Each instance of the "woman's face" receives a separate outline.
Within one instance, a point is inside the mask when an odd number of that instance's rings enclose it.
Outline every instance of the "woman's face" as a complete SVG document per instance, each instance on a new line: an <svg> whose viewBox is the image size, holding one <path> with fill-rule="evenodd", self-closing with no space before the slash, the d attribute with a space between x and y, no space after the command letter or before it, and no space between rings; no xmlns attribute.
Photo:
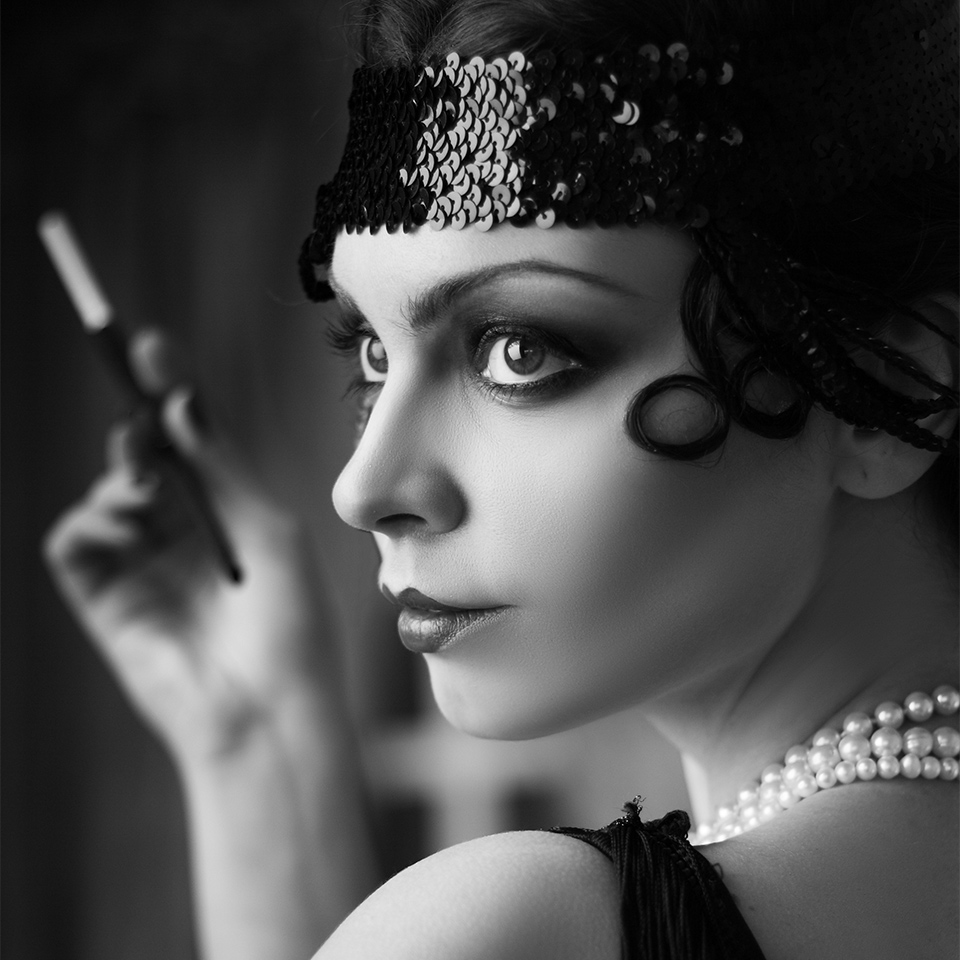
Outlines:
<svg viewBox="0 0 960 960"><path fill-rule="evenodd" d="M447 606L485 612L441 614L412 610L400 616L406 645L425 653L436 699L450 722L475 735L515 739L542 734L678 690L693 692L739 660L748 671L798 610L815 577L832 494L824 447L810 428L797 442L770 442L734 427L722 454L706 463L682 463L645 452L632 442L623 426L630 401L644 385L669 374L694 371L677 316L683 282L696 254L686 236L663 228L500 228L484 233L474 229L339 236L331 272L374 407L358 447L336 483L333 502L344 521L373 533L381 556L380 581L394 595L414 589L413 608ZM671 423L678 431L704 414L690 395L677 393Z"/></svg>

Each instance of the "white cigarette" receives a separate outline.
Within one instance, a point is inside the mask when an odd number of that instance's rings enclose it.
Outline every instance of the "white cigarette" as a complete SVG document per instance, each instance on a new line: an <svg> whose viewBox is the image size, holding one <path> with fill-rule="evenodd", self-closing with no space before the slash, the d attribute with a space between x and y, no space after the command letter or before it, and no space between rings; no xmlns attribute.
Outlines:
<svg viewBox="0 0 960 960"><path fill-rule="evenodd" d="M77 311L88 330L95 331L104 328L112 319L113 309L105 297L80 247L65 215L57 211L50 211L42 216L38 223L38 232Z"/></svg>

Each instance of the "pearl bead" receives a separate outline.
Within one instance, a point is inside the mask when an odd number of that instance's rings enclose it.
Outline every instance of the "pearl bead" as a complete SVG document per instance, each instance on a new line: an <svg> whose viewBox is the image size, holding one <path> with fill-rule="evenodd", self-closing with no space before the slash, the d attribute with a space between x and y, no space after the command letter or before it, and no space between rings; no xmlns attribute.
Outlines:
<svg viewBox="0 0 960 960"><path fill-rule="evenodd" d="M870 744L866 737L861 734L853 733L845 736L841 739L838 745L838 749L840 754L844 760L849 760L856 761L870 756Z"/></svg>
<svg viewBox="0 0 960 960"><path fill-rule="evenodd" d="M885 779L891 779L899 775L900 771L900 762L897 757L891 756L883 756L877 762L877 769L880 776Z"/></svg>
<svg viewBox="0 0 960 960"><path fill-rule="evenodd" d="M883 726L873 733L871 740L871 746L874 756L897 755L902 749L902 738L899 732L891 726Z"/></svg>
<svg viewBox="0 0 960 960"><path fill-rule="evenodd" d="M834 767L826 766L818 770L816 774L816 782L820 789L827 789L833 787L838 781L838 777Z"/></svg>
<svg viewBox="0 0 960 960"><path fill-rule="evenodd" d="M761 773L761 782L764 783L779 780L783 766L781 763L773 763L766 766Z"/></svg>
<svg viewBox="0 0 960 960"><path fill-rule="evenodd" d="M845 760L839 763L835 768L835 772L839 783L844 784L852 783L857 777L856 765L853 761Z"/></svg>
<svg viewBox="0 0 960 960"><path fill-rule="evenodd" d="M785 755L784 761L785 767L800 761L806 762L807 749L801 745L795 745L788 749Z"/></svg>
<svg viewBox="0 0 960 960"><path fill-rule="evenodd" d="M933 696L937 713L944 715L950 715L956 713L960 710L960 691L949 685L941 685L934 689Z"/></svg>
<svg viewBox="0 0 960 960"><path fill-rule="evenodd" d="M914 779L919 776L922 768L922 761L920 757L914 754L907 754L900 759L900 771L901 775L909 779Z"/></svg>
<svg viewBox="0 0 960 960"><path fill-rule="evenodd" d="M932 716L934 709L934 702L932 697L920 691L915 691L908 696L904 701L904 706L906 717L912 721L917 722L923 722L927 720Z"/></svg>
<svg viewBox="0 0 960 960"><path fill-rule="evenodd" d="M885 701L878 706L875 712L878 725L891 727L895 729L899 728L902 724L904 720L904 712L902 707L894 701Z"/></svg>
<svg viewBox="0 0 960 960"><path fill-rule="evenodd" d="M762 804L774 802L782 788L782 783L778 777L776 781L769 781L762 784L759 791L759 799Z"/></svg>
<svg viewBox="0 0 960 960"><path fill-rule="evenodd" d="M758 798L759 784L755 781L750 781L742 786L738 792L737 797L738 804L742 807L751 804L755 804Z"/></svg>
<svg viewBox="0 0 960 960"><path fill-rule="evenodd" d="M780 811L779 803L764 803L759 810L759 819L763 822L767 822L775 817Z"/></svg>
<svg viewBox="0 0 960 960"><path fill-rule="evenodd" d="M960 755L960 732L950 727L943 726L936 729L933 733L933 752L936 756L941 758L948 757L955 757Z"/></svg>
<svg viewBox="0 0 960 960"><path fill-rule="evenodd" d="M833 728L824 727L817 731L812 738L812 747L827 746L836 746L840 739L840 733Z"/></svg>
<svg viewBox="0 0 960 960"><path fill-rule="evenodd" d="M783 789L778 796L778 802L782 808L787 809L795 805L800 800L790 789Z"/></svg>
<svg viewBox="0 0 960 960"><path fill-rule="evenodd" d="M941 766L940 779L949 781L956 780L960 774L960 762L953 758L945 758L941 760Z"/></svg>
<svg viewBox="0 0 960 960"><path fill-rule="evenodd" d="M845 717L843 724L843 730L845 734L858 734L865 737L869 737L873 728L872 720L866 713L860 712L853 712Z"/></svg>
<svg viewBox="0 0 960 960"><path fill-rule="evenodd" d="M733 806L724 804L718 807L716 811L717 819L720 823L731 820L735 816L736 812L735 808Z"/></svg>
<svg viewBox="0 0 960 960"><path fill-rule="evenodd" d="M941 772L941 764L940 760L933 756L928 756L923 758L921 768L921 776L926 779L935 779L939 777Z"/></svg>
<svg viewBox="0 0 960 960"><path fill-rule="evenodd" d="M803 773L798 779L793 789L796 794L801 798L805 799L817 792L819 788L815 776L811 773Z"/></svg>
<svg viewBox="0 0 960 960"><path fill-rule="evenodd" d="M759 808L755 803L753 804L749 804L741 807L739 811L739 816L741 820L746 821L756 818L758 816ZM939 768L937 772L939 773Z"/></svg>
<svg viewBox="0 0 960 960"><path fill-rule="evenodd" d="M877 761L872 758L864 758L857 761L855 766L857 778L863 781L869 781L877 777L878 767Z"/></svg>
<svg viewBox="0 0 960 960"><path fill-rule="evenodd" d="M781 779L784 786L790 789L794 789L800 777L810 772L810 768L807 765L805 759L791 762L785 766L781 776Z"/></svg>
<svg viewBox="0 0 960 960"><path fill-rule="evenodd" d="M931 752L933 745L933 736L931 732L921 727L912 727L903 734L903 749L906 754L911 754L922 758Z"/></svg>
<svg viewBox="0 0 960 960"><path fill-rule="evenodd" d="M811 770L815 772L826 766L832 767L839 763L841 759L839 752L834 745L828 744L813 747L807 754L807 762Z"/></svg>

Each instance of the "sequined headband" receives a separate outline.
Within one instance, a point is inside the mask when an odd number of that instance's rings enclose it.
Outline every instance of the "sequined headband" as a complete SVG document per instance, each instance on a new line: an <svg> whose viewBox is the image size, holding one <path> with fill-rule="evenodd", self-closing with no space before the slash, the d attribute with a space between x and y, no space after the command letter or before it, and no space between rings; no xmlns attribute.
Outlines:
<svg viewBox="0 0 960 960"><path fill-rule="evenodd" d="M783 48L767 47L759 54L733 41L700 51L680 41L665 47L650 43L590 58L576 50L466 59L453 52L444 59L407 66L357 69L349 105L351 124L343 159L334 180L319 189L314 227L301 254L301 273L308 295L319 301L332 295L325 276L337 231L462 228L470 224L483 231L499 223L634 225L649 221L699 227L712 221L733 222L762 205L827 201L853 186L926 167L957 153L957 17L953 2L917 0L894 4L883 1L858 8L842 26L826 25L806 37L791 36Z"/></svg>
<svg viewBox="0 0 960 960"><path fill-rule="evenodd" d="M767 438L796 436L813 403L861 429L881 429L915 446L938 451L957 448L957 437L943 438L917 422L932 414L958 407L959 392L934 380L877 335L870 323L895 311L912 316L956 347L957 338L876 290L795 261L757 228L755 217L835 199L852 188L909 176L955 157L958 147L957 9L953 0L874 0L807 34L717 42L707 49L682 42L641 44L598 55L545 49L490 58L458 56L386 68L360 68L354 76L347 146L335 178L318 190L314 229L300 251L303 288L314 301L331 298L328 270L338 231L489 228L498 224L633 225L653 222L689 228L727 302L717 328L739 342L734 369L707 332L685 327L705 378L675 375L645 386L631 405L626 427L640 447L681 459L696 459L723 445L731 419ZM711 402L717 422L702 438L679 444L651 433L645 413L654 397L668 389L692 390ZM928 393L924 399L896 391L865 374L850 356L851 344L882 359ZM785 409L764 412L749 406L747 386L756 375L778 376L789 383L796 399Z"/></svg>

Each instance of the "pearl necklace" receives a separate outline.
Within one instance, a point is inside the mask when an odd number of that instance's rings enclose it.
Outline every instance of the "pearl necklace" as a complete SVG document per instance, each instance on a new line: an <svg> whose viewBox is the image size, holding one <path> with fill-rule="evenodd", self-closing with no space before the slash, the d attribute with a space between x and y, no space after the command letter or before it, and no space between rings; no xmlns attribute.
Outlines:
<svg viewBox="0 0 960 960"><path fill-rule="evenodd" d="M762 772L759 781L751 781L740 789L735 802L717 808L715 822L702 825L690 834L690 842L697 845L721 841L755 828L818 791L860 780L868 781L878 777L956 781L960 772L960 731L948 726L941 726L932 731L918 725L900 732L905 719L917 723L927 722L935 713L945 716L956 714L960 708L960 692L949 684L935 688L932 696L918 691L910 694L901 705L887 700L876 707L873 718L861 711L846 715L840 731L827 727L820 729L807 744L793 746L786 752L783 763L771 763Z"/></svg>

